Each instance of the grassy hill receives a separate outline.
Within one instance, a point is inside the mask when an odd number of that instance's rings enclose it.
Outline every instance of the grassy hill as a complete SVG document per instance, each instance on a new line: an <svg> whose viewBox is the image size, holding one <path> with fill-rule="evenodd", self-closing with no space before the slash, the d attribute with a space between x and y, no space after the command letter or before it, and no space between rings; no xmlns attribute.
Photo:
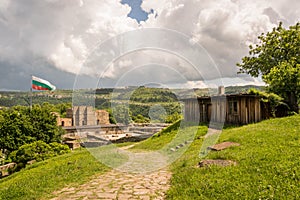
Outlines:
<svg viewBox="0 0 300 200"><path fill-rule="evenodd" d="M36 163L20 171L0 180L0 200L6 200L19 199L21 200L44 199L48 197L52 192L64 187L67 185L73 185L74 187L89 180L91 176L105 172L108 168L100 163L85 149L81 149L68 154L56 157L42 162Z"/></svg>
<svg viewBox="0 0 300 200"><path fill-rule="evenodd" d="M234 147L218 152L210 152L206 159L230 159L238 162L238 166L224 167L215 166L208 168L198 168L197 165L200 160L199 154L203 139L202 135L204 135L207 129L203 127L199 129L195 140L182 157L172 164L171 168L173 173L171 189L168 192L168 199L299 199L300 197L300 138L300 116L295 116L286 118L266 120L260 123L234 128L225 129L219 139L219 142L226 141L238 142L242 146ZM158 149L165 145L159 141L169 141L175 135L165 133L158 137L154 137L135 146L135 148L142 149Z"/></svg>
<svg viewBox="0 0 300 200"><path fill-rule="evenodd" d="M197 130L197 133L193 142L184 154L177 160L171 164L170 168L173 174L171 181L171 187L167 194L168 199L300 199L300 150L300 115L284 118L267 120L259 123L238 127L225 129L219 139L219 142L226 141L239 142L240 146L234 147L218 152L210 152L205 159L229 159L237 162L237 166L223 167L214 166L207 168L200 168L197 166L200 160L199 154L202 143L207 130L206 126L183 127L181 131L180 137L184 137L184 132L188 133L190 129ZM0 180L0 199L35 199L46 198L51 192L63 187L68 184L74 185L82 183L88 180L88 177L105 172L108 168L97 162L86 150L81 150L36 164L9 177ZM161 148L178 136L177 130L180 124L179 122L152 137L137 144L131 150L138 151L156 150Z"/></svg>

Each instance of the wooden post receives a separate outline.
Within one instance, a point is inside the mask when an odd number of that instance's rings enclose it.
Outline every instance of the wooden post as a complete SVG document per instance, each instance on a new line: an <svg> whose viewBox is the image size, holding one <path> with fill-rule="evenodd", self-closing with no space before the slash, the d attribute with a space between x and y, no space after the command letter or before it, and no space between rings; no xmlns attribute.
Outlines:
<svg viewBox="0 0 300 200"><path fill-rule="evenodd" d="M31 74L30 87L30 112L32 109L32 99L33 95L32 84L32 76Z"/></svg>

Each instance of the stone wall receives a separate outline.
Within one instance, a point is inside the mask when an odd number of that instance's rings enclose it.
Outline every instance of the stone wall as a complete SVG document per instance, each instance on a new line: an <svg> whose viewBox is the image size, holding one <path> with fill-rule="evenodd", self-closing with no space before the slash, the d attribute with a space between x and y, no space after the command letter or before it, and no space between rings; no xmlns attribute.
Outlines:
<svg viewBox="0 0 300 200"><path fill-rule="evenodd" d="M96 115L97 125L105 125L110 124L109 119L109 113L107 111L103 110L96 110L95 115Z"/></svg>
<svg viewBox="0 0 300 200"><path fill-rule="evenodd" d="M58 124L58 125L63 126L69 127L73 125L72 120L72 118L60 118Z"/></svg>
<svg viewBox="0 0 300 200"><path fill-rule="evenodd" d="M109 114L107 111L103 110L96 110L96 112L92 106L73 106L73 108L67 110L66 118L60 118L65 120L64 121L65 126L69 125L70 124L70 120L66 120L71 118L71 122L72 126L86 126L101 125L105 125L110 124L109 119ZM59 120L57 125L62 125L63 120Z"/></svg>
<svg viewBox="0 0 300 200"><path fill-rule="evenodd" d="M18 164L14 163L10 163L5 165L0 166L0 179L2 176L6 176L9 175L7 171L9 169L13 168Z"/></svg>

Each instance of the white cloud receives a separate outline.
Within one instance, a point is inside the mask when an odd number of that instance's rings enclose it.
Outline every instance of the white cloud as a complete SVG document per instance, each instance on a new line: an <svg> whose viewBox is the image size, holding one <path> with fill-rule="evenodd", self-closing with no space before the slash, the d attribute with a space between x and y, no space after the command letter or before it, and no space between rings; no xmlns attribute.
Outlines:
<svg viewBox="0 0 300 200"><path fill-rule="evenodd" d="M256 42L259 33L270 31L272 27L277 26L279 19L287 26L295 24L300 18L300 0L256 0L252 1L240 0L143 0L142 8L148 12L154 10L147 21L137 25L137 21L126 16L132 9L127 5L122 5L119 0L35 0L2 0L0 4L0 62L7 63L11 66L31 67L36 68L43 62L47 62L59 69L68 72L98 75L104 72L104 78L117 79L136 67L152 64L157 72L150 76L146 73L153 73L149 68L132 73L133 78L137 83L139 78L143 81L152 78L156 81L167 78L169 82L176 82L178 74L185 77L187 85L201 86L201 78L184 58L177 57L170 50L178 50L183 53L189 54L197 60L197 56L184 45L176 41L172 42L172 36L163 38L159 35L132 37L128 40L115 44L122 46L117 46L105 53L107 59L117 59L108 66L101 65L102 61L96 59L89 64L90 56L100 56L95 53L90 54L93 49L110 38L128 31L137 30L143 30L143 28L161 28L174 30L189 36L191 42L197 42L203 46L216 63L222 75L228 77L235 77L237 70L235 64L240 61L242 57L248 54L248 45ZM153 51L144 49L125 55L119 55L118 51L125 53L131 47L158 42L155 46L164 45L161 50L166 49L170 51ZM163 73L169 70L158 70L159 65L166 66L179 73L170 73L166 77ZM219 76L216 72L208 73L212 70L204 65L200 67L201 73ZM88 64L86 68L81 69L81 64ZM199 62L193 61L201 66L201 57Z"/></svg>
<svg viewBox="0 0 300 200"><path fill-rule="evenodd" d="M285 20L288 26L299 20L299 12L296 5L300 5L299 1L292 0L288 1L279 0L275 1L270 1L264 0L260 1L232 0L182 0L160 1L144 1L142 7L148 11L152 8L155 11L143 25L145 27L162 27L176 30L188 35L194 39L191 40L198 42L204 46L213 58L221 70L224 76L231 76L236 74L237 69L235 63L240 62L241 58L248 54L248 45L257 42L257 36L263 32L267 32L277 25L279 20ZM265 13L266 9L272 9L273 13Z"/></svg>
<svg viewBox="0 0 300 200"><path fill-rule="evenodd" d="M23 64L32 59L43 58L54 64L58 68L68 72L77 73L80 66L92 48L98 43L123 32L131 30L138 27L137 23L132 19L126 16L130 9L127 5L123 5L117 0L103 0L105 1L90 0L86 1L82 0L75 0L71 1L65 0L56 0L40 1L36 0L26 1L13 1L5 0L0 7L0 60L16 64ZM27 62L32 64L32 61Z"/></svg>
<svg viewBox="0 0 300 200"><path fill-rule="evenodd" d="M182 88L190 88L188 89L197 88L206 88L209 86L203 81L187 81L185 84L184 83Z"/></svg>

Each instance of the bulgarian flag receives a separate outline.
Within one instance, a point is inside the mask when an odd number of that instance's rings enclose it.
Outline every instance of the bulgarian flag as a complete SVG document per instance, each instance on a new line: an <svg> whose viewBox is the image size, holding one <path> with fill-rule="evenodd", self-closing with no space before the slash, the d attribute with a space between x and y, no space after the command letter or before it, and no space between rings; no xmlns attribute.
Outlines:
<svg viewBox="0 0 300 200"><path fill-rule="evenodd" d="M52 91L56 89L56 87L46 80L33 76L32 77L32 89L37 90L48 90Z"/></svg>

